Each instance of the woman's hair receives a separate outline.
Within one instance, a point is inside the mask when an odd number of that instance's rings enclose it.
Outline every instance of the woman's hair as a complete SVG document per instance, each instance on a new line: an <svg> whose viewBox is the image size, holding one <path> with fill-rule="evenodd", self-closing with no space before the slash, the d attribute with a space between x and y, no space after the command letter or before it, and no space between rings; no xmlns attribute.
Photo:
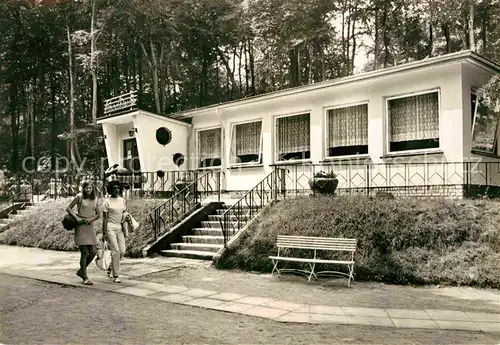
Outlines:
<svg viewBox="0 0 500 345"><path fill-rule="evenodd" d="M94 185L89 181L84 181L82 184L82 198L85 199L95 200L96 196L95 189ZM91 193L87 193L86 191L86 187L87 187L90 186L92 187L92 191Z"/></svg>
<svg viewBox="0 0 500 345"><path fill-rule="evenodd" d="M114 180L109 182L106 187L107 194L111 194L112 191L115 186L118 186L120 189L119 195L120 193L121 195L123 191L123 187L121 183L121 182Z"/></svg>

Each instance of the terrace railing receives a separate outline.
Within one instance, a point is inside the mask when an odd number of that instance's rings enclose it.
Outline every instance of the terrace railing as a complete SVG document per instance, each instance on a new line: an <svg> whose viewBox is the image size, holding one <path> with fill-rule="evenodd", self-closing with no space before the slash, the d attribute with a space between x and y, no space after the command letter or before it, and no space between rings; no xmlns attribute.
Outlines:
<svg viewBox="0 0 500 345"><path fill-rule="evenodd" d="M178 191L166 201L152 210L150 214L150 219L152 223L153 231L153 237L155 241L165 232L199 207L203 199L216 193L218 202L220 199L220 173L217 171L210 171L195 179L190 181L186 180L176 185Z"/></svg>
<svg viewBox="0 0 500 345"><path fill-rule="evenodd" d="M113 113L119 112L136 109L138 100L137 91L131 91L131 92L120 95L116 97L111 98L104 101L104 115L105 117Z"/></svg>
<svg viewBox="0 0 500 345"><path fill-rule="evenodd" d="M285 169L284 183L286 196L292 196L315 194L315 189L310 188L309 182L318 180L317 174L321 171L328 173L334 172L337 176L338 184L336 191L336 195L363 195L370 196L375 195L379 192L388 192L396 196L419 197L464 197L469 198L481 196L488 196L493 197L500 196L500 162L427 162L423 163L392 163L370 164L347 164L343 163L331 164L280 165L280 168Z"/></svg>
<svg viewBox="0 0 500 345"><path fill-rule="evenodd" d="M237 233L256 215L265 207L272 202L277 200L284 192L284 170L280 169L275 169L262 180L254 187L246 193L234 204L227 209L220 217L220 223L224 239L224 246L226 246L229 239Z"/></svg>

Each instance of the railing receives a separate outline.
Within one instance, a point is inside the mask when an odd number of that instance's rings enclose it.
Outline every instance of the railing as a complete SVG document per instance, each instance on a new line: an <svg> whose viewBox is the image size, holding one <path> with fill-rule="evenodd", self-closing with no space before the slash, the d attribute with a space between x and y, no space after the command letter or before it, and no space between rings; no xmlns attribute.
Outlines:
<svg viewBox="0 0 500 345"><path fill-rule="evenodd" d="M428 162L424 163L392 163L370 164L347 164L343 163L331 164L316 164L280 166L285 172L284 180L286 196L292 196L315 194L317 190L310 186L320 178L316 175L321 171L328 173L335 173L338 183L335 194L340 195L362 195L371 196L381 192L389 192L395 196L418 197L463 197L470 198L480 196L486 196L495 197L500 196L500 162Z"/></svg>
<svg viewBox="0 0 500 345"><path fill-rule="evenodd" d="M217 194L217 200L220 201L220 173L217 171L211 171L198 178L191 182L186 180L176 184L177 192L165 202L155 208L150 214L150 218L153 228L153 237L155 241L170 227L177 223L196 209L203 199L209 195Z"/></svg>
<svg viewBox="0 0 500 345"><path fill-rule="evenodd" d="M108 99L104 101L104 117L114 112L124 110L128 110L135 109L137 105L137 91L131 91L131 92L124 94Z"/></svg>
<svg viewBox="0 0 500 345"><path fill-rule="evenodd" d="M228 208L220 217L220 222L224 239L224 246L226 246L229 239L239 231L259 212L266 206L272 202L277 200L284 191L284 171L280 169L276 169L269 174L254 187L245 194L233 205Z"/></svg>

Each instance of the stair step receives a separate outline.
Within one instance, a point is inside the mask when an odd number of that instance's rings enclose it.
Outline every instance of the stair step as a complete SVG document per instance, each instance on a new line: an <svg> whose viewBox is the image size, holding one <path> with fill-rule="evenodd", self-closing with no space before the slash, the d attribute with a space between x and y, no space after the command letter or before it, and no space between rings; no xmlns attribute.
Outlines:
<svg viewBox="0 0 500 345"><path fill-rule="evenodd" d="M222 236L197 235L190 235L186 236L183 236L183 242L186 243L197 243L212 244L216 244L223 245L224 241L224 237Z"/></svg>
<svg viewBox="0 0 500 345"><path fill-rule="evenodd" d="M192 250L162 250L158 253L163 256L170 257L179 257L192 259L207 260L212 260L215 254L215 252L211 252Z"/></svg>
<svg viewBox="0 0 500 345"><path fill-rule="evenodd" d="M191 230L193 230L193 234L196 236L223 236L222 229L218 228L195 228ZM235 232L231 231L231 235Z"/></svg>
<svg viewBox="0 0 500 345"><path fill-rule="evenodd" d="M251 211L250 210L245 208L246 209L233 209L229 212L232 214L247 214ZM216 211L216 215L221 215L227 211L227 207L226 209L217 209Z"/></svg>
<svg viewBox="0 0 500 345"><path fill-rule="evenodd" d="M249 215L241 215L231 214L229 218L231 221L244 220L246 220L245 221L249 219ZM222 219L222 215L209 215L208 217L208 221L219 221Z"/></svg>
<svg viewBox="0 0 500 345"><path fill-rule="evenodd" d="M203 228L216 228L220 229L221 227L221 222L219 221L203 221L202 220L201 225ZM234 227L236 228L238 224L238 221L231 221L229 225L230 227ZM246 220L241 219L239 223L240 223L242 227L246 222Z"/></svg>
<svg viewBox="0 0 500 345"><path fill-rule="evenodd" d="M194 243L172 243L171 245L172 249L176 250L180 250L182 251L189 250L211 252L217 253L217 252L224 246L220 244L216 244Z"/></svg>

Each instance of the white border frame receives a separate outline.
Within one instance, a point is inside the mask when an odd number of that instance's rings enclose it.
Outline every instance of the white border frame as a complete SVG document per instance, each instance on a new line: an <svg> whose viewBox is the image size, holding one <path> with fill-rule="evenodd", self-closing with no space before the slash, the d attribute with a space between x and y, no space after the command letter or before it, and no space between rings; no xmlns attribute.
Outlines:
<svg viewBox="0 0 500 345"><path fill-rule="evenodd" d="M196 161L196 166L193 170L209 170L213 169L217 170L222 168L224 164L223 163L224 156L223 147L223 142L224 138L223 134L223 130L222 126L218 125L214 126L212 126L206 127L196 128L195 133L195 150L197 158ZM221 140L220 145L221 155L220 160L221 158L221 164L218 166L204 167L200 167L199 165L200 161L199 144L199 132L201 132L209 130L213 130L214 129L220 129L221 133Z"/></svg>
<svg viewBox="0 0 500 345"><path fill-rule="evenodd" d="M405 155L414 153L415 154L427 153L442 152L442 139L443 135L442 122L443 124L442 114L441 87L436 87L434 88L428 89L420 91L401 94L396 95L392 96L387 96L383 98L385 103L384 111L385 111L384 117L385 135L385 147L384 151L387 156L394 155L405 154ZM439 126L438 130L439 134L439 146L435 148L417 149L413 150L395 151L390 151L390 144L391 140L390 127L389 102L391 100L404 98L427 94L433 93L437 92L438 96L438 120Z"/></svg>
<svg viewBox="0 0 500 345"><path fill-rule="evenodd" d="M229 146L227 152L227 159L229 163L228 167L231 168L243 167L252 166L263 166L263 117L255 119L235 122L230 122L230 127ZM259 162L237 163L231 163L231 149L232 143L233 133L235 126L247 124L251 123L255 123L257 122L261 122L260 143Z"/></svg>
<svg viewBox="0 0 500 345"><path fill-rule="evenodd" d="M309 115L309 128L310 134L309 147L310 155L312 158L311 144L311 139L312 141L311 134L312 130L311 129L311 116L312 110L308 109L306 110L290 113L278 115L274 115L272 123L273 127L271 133L273 133L272 137L273 141L273 162L279 164L287 164L285 163L295 164L303 162L310 162L311 158L301 159L299 160L281 161L277 159L277 119L286 117L290 117L307 114Z"/></svg>
<svg viewBox="0 0 500 345"><path fill-rule="evenodd" d="M329 116L328 111L334 109L338 109L350 107L367 104L367 129L368 131L370 116L369 118L370 110L370 105L369 100L364 100L358 102L348 103L339 105L323 107L324 115L323 120L324 118L323 127L324 125L323 149L322 160L330 160L356 158L360 157L364 158L369 156L369 152L365 154L346 155L338 156L328 156L328 145L327 141L329 140ZM369 131L368 134L368 151L370 146L369 139Z"/></svg>

